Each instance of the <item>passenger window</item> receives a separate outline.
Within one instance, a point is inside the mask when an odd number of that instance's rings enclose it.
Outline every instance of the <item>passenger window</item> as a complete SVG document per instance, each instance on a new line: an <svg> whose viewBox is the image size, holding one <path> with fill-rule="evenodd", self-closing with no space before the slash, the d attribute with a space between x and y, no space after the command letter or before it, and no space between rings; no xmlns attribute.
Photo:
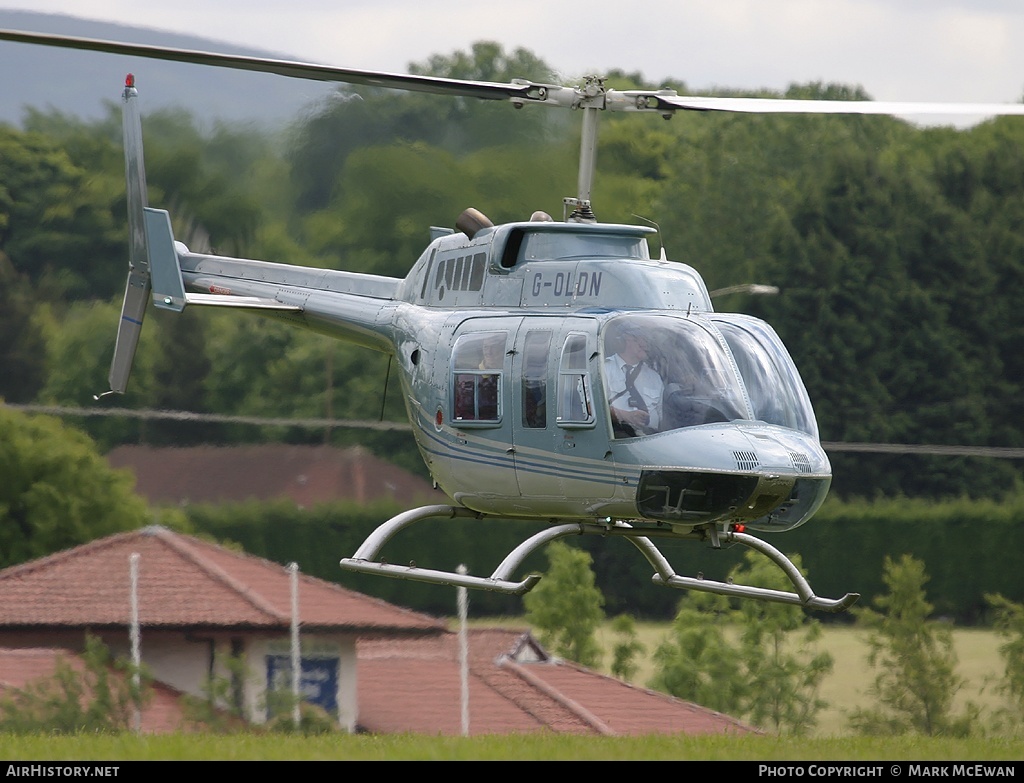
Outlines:
<svg viewBox="0 0 1024 783"><path fill-rule="evenodd" d="M501 391L507 335L503 332L489 332L461 336L453 348L453 421L459 424L495 424L501 420Z"/></svg>
<svg viewBox="0 0 1024 783"><path fill-rule="evenodd" d="M563 347L559 367L558 390L558 412L557 420L560 426L577 427L594 425L594 417L589 373L587 367L586 334L569 334Z"/></svg>
<svg viewBox="0 0 1024 783"><path fill-rule="evenodd" d="M546 411L548 358L551 339L551 333L547 331L530 331L525 337L522 373L522 425L526 428L544 428L548 425Z"/></svg>

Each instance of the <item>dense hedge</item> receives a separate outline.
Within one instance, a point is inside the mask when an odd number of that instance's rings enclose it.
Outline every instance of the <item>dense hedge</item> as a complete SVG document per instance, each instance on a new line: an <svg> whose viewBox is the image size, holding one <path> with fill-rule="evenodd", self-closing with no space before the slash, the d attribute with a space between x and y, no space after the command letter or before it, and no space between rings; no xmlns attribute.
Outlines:
<svg viewBox="0 0 1024 783"><path fill-rule="evenodd" d="M860 502L827 501L817 516L799 530L770 537L768 542L789 555L799 554L815 594L834 599L849 591L861 593L864 606L881 590L884 558L908 553L923 561L930 579L925 590L937 613L964 623L984 622L984 595L998 592L1015 601L1024 600L1024 571L1019 562L1024 546L1024 492L1004 502L965 500L941 503L907 499ZM188 513L196 529L219 540L239 543L246 551L284 564L297 561L302 571L404 606L440 615L455 614L455 591L448 587L342 572L337 561L351 555L375 526L403 509L387 504L364 506L333 504L302 510L285 503L191 508ZM403 530L381 552L388 561L452 570L464 562L473 574L487 576L516 544L542 525L492 520L431 519ZM669 618L682 593L650 584L652 570L638 550L622 539L586 538L578 542L590 552L609 616L625 612L641 618ZM658 541L659 545L680 575L722 579L742 558L744 547L715 551L701 543ZM470 592L471 611L476 616L521 614L521 599L482 591ZM521 572L545 569L543 550L529 558Z"/></svg>
<svg viewBox="0 0 1024 783"><path fill-rule="evenodd" d="M1024 550L1024 494L1018 493L1005 501L963 500L938 503L907 499L892 499L870 503L829 502L809 524L787 535L784 551L800 551L815 591L823 596L848 591L862 592L864 602L883 590L882 565L885 557L907 553L924 562L929 580L924 589L937 614L949 616L965 624L984 620L985 594L1000 593L1015 601L1024 600L1024 569L1021 564L1021 554Z"/></svg>

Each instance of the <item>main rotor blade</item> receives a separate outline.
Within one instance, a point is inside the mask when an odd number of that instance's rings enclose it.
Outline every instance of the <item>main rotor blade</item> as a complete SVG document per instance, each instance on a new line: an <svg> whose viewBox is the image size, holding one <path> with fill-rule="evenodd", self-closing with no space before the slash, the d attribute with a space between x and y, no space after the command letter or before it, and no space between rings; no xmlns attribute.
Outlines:
<svg viewBox="0 0 1024 783"><path fill-rule="evenodd" d="M746 113L858 114L871 115L1024 115L1024 104L913 102L886 102L726 97L692 97L654 93L649 95L647 109L668 108L676 110L735 112Z"/></svg>
<svg viewBox="0 0 1024 783"><path fill-rule="evenodd" d="M284 76L314 80L358 84L379 87L494 100L529 101L543 100L546 92L543 85L526 82L508 84L463 80L421 75L399 74L351 69L308 63L121 42L97 39L0 29L0 40L116 54L277 74Z"/></svg>
<svg viewBox="0 0 1024 783"><path fill-rule="evenodd" d="M0 29L0 40L99 52L276 74L289 77L483 99L509 101L514 104L537 103L573 108L588 106L616 111L660 112L667 115L679 111L709 111L751 113L898 115L960 115L975 116L1024 115L1024 104L853 101L759 98L680 96L669 90L609 90L599 87L592 93L572 88L519 80L509 83L498 83L431 76L370 71L310 63L96 39Z"/></svg>

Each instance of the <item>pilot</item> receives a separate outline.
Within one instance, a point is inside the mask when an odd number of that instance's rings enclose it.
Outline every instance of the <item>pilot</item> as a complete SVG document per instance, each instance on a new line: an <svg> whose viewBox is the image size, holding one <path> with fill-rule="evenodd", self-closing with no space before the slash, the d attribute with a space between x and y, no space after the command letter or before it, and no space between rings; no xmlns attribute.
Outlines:
<svg viewBox="0 0 1024 783"><path fill-rule="evenodd" d="M622 333L618 352L606 358L604 364L605 385L608 395L613 428L616 437L631 437L658 431L661 421L661 410L664 385L662 378L648 363L649 343L641 328L632 325L625 328Z"/></svg>

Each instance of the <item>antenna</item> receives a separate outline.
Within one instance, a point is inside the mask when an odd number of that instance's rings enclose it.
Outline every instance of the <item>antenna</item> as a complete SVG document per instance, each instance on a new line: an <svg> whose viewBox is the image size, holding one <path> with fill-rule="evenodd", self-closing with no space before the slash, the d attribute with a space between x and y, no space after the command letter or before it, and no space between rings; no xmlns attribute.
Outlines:
<svg viewBox="0 0 1024 783"><path fill-rule="evenodd" d="M631 216L655 228L658 234L659 240L661 246L659 260L662 261L668 261L665 246L664 238L660 228L660 224L655 221L635 213L631 213Z"/></svg>

